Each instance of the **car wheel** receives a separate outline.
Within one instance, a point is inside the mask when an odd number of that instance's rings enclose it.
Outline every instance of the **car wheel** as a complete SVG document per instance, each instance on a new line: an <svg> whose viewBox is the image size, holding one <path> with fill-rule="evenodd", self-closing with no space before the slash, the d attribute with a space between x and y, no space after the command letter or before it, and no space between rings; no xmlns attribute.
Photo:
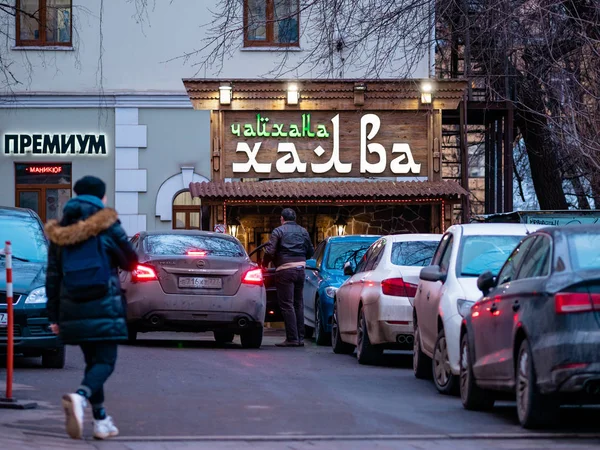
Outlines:
<svg viewBox="0 0 600 450"><path fill-rule="evenodd" d="M354 346L342 341L341 334L339 328L338 322L337 307L337 303L338 302L334 301L334 308L332 320L332 348L334 353L339 354L352 354L354 351Z"/></svg>
<svg viewBox="0 0 600 450"><path fill-rule="evenodd" d="M357 359L360 364L373 365L379 362L383 353L383 348L379 346L371 345L367 329L367 323L363 309L360 310L357 333Z"/></svg>
<svg viewBox="0 0 600 450"><path fill-rule="evenodd" d="M490 392L478 387L473 374L472 364L470 356L468 337L466 334L462 337L461 344L460 375L460 394L462 403L465 409L479 411L489 410L493 408L495 399Z"/></svg>
<svg viewBox="0 0 600 450"><path fill-rule="evenodd" d="M421 379L430 379L432 374L431 365L431 359L421 350L420 337L420 332L418 327L418 323L415 321L414 329L413 352L413 371L416 378Z"/></svg>
<svg viewBox="0 0 600 450"><path fill-rule="evenodd" d="M558 416L559 404L551 397L542 394L538 391L535 370L531 354L531 349L528 340L524 340L521 344L518 355L516 370L516 400L518 417L521 424L524 428L534 428L552 424Z"/></svg>
<svg viewBox="0 0 600 450"><path fill-rule="evenodd" d="M452 374L449 361L449 357L447 349L447 343L443 328L439 333L434 348L432 364L433 379L436 387L439 392L446 395L454 395L457 393L459 386L459 381L456 376Z"/></svg>
<svg viewBox="0 0 600 450"><path fill-rule="evenodd" d="M321 308L320 301L318 298L315 305L315 341L317 345L321 346L330 345L331 335L325 331L324 326L322 313Z"/></svg>
<svg viewBox="0 0 600 450"><path fill-rule="evenodd" d="M262 344L263 334L263 326L258 328L254 328L250 330L242 332L240 335L241 344L243 348L250 349L256 349L260 348Z"/></svg>
<svg viewBox="0 0 600 450"><path fill-rule="evenodd" d="M136 329L130 326L128 326L128 338L127 340L129 344L135 344L137 341L137 333L138 333Z"/></svg>
<svg viewBox="0 0 600 450"><path fill-rule="evenodd" d="M45 368L61 369L65 367L66 354L66 350L64 346L59 348L50 350L44 350L42 354L42 366Z"/></svg>
<svg viewBox="0 0 600 450"><path fill-rule="evenodd" d="M233 332L223 331L214 331L213 333L215 341L220 344L231 343L234 339L235 335Z"/></svg>
<svg viewBox="0 0 600 450"><path fill-rule="evenodd" d="M313 336L314 332L314 328L307 325L305 325L304 328L304 338L307 339L311 339Z"/></svg>

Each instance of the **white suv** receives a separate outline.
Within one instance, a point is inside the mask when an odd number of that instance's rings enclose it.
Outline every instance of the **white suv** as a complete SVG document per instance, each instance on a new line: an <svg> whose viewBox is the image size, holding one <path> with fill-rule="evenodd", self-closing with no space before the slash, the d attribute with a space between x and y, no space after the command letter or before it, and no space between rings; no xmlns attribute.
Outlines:
<svg viewBox="0 0 600 450"><path fill-rule="evenodd" d="M464 315L468 313L471 307L483 295L477 286L477 279L480 274L489 270L495 275L522 238L540 227L522 224L468 224L451 226L442 238L429 267L423 268L420 274L420 281L414 301L414 346L413 367L416 378L425 378L433 372L434 383L439 392L446 394L458 392L460 333L460 325Z"/></svg>

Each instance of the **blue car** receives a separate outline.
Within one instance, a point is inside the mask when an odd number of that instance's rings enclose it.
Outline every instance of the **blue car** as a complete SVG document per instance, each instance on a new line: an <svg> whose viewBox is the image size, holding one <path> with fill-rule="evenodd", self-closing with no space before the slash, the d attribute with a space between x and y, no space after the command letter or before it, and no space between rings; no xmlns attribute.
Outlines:
<svg viewBox="0 0 600 450"><path fill-rule="evenodd" d="M331 237L324 240L317 246L313 259L307 261L306 270L306 279L303 292L304 306L305 337L309 339L314 335L317 345L329 345L330 341L334 299L335 293L348 277L343 272L344 263L350 262L354 269L367 250L380 236L370 235L350 235L346 236Z"/></svg>

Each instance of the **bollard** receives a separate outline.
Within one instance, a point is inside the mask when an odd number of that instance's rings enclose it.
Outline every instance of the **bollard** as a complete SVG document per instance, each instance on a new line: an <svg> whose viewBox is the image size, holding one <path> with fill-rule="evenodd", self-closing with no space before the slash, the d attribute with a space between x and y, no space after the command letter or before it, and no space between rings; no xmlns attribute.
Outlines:
<svg viewBox="0 0 600 450"><path fill-rule="evenodd" d="M6 292L7 318L7 361L6 366L7 370L6 381L6 393L5 398L0 398L0 408L17 409L30 409L34 408L38 405L32 402L24 403L14 400L12 396L13 381L14 363L14 318L13 295L12 256L11 241L6 241L4 250L6 274Z"/></svg>

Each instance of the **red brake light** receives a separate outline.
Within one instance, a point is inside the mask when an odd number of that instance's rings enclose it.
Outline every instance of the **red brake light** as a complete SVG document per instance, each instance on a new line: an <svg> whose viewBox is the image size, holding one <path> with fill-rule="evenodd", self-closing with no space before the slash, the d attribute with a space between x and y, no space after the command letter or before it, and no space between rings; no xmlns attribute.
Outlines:
<svg viewBox="0 0 600 450"><path fill-rule="evenodd" d="M587 293L566 293L564 292L555 294L555 310L557 314L565 314L572 313L589 312L593 310L592 297ZM597 299L594 303L595 308L600 310L600 303Z"/></svg>
<svg viewBox="0 0 600 450"><path fill-rule="evenodd" d="M186 254L189 256L206 256L207 254L207 252L206 251L198 250L191 250L186 252Z"/></svg>
<svg viewBox="0 0 600 450"><path fill-rule="evenodd" d="M158 279L155 269L151 267L142 264L138 264L136 268L132 272L131 277L132 275L132 281L137 282L152 281Z"/></svg>
<svg viewBox="0 0 600 450"><path fill-rule="evenodd" d="M252 269L245 273L242 279L242 283L247 284L255 285L259 285L262 286L263 284L263 277L262 270L259 268L255 269Z"/></svg>
<svg viewBox="0 0 600 450"><path fill-rule="evenodd" d="M417 285L406 282L401 278L392 278L381 281L382 290L383 294L388 295L394 296L415 297L417 290Z"/></svg>

